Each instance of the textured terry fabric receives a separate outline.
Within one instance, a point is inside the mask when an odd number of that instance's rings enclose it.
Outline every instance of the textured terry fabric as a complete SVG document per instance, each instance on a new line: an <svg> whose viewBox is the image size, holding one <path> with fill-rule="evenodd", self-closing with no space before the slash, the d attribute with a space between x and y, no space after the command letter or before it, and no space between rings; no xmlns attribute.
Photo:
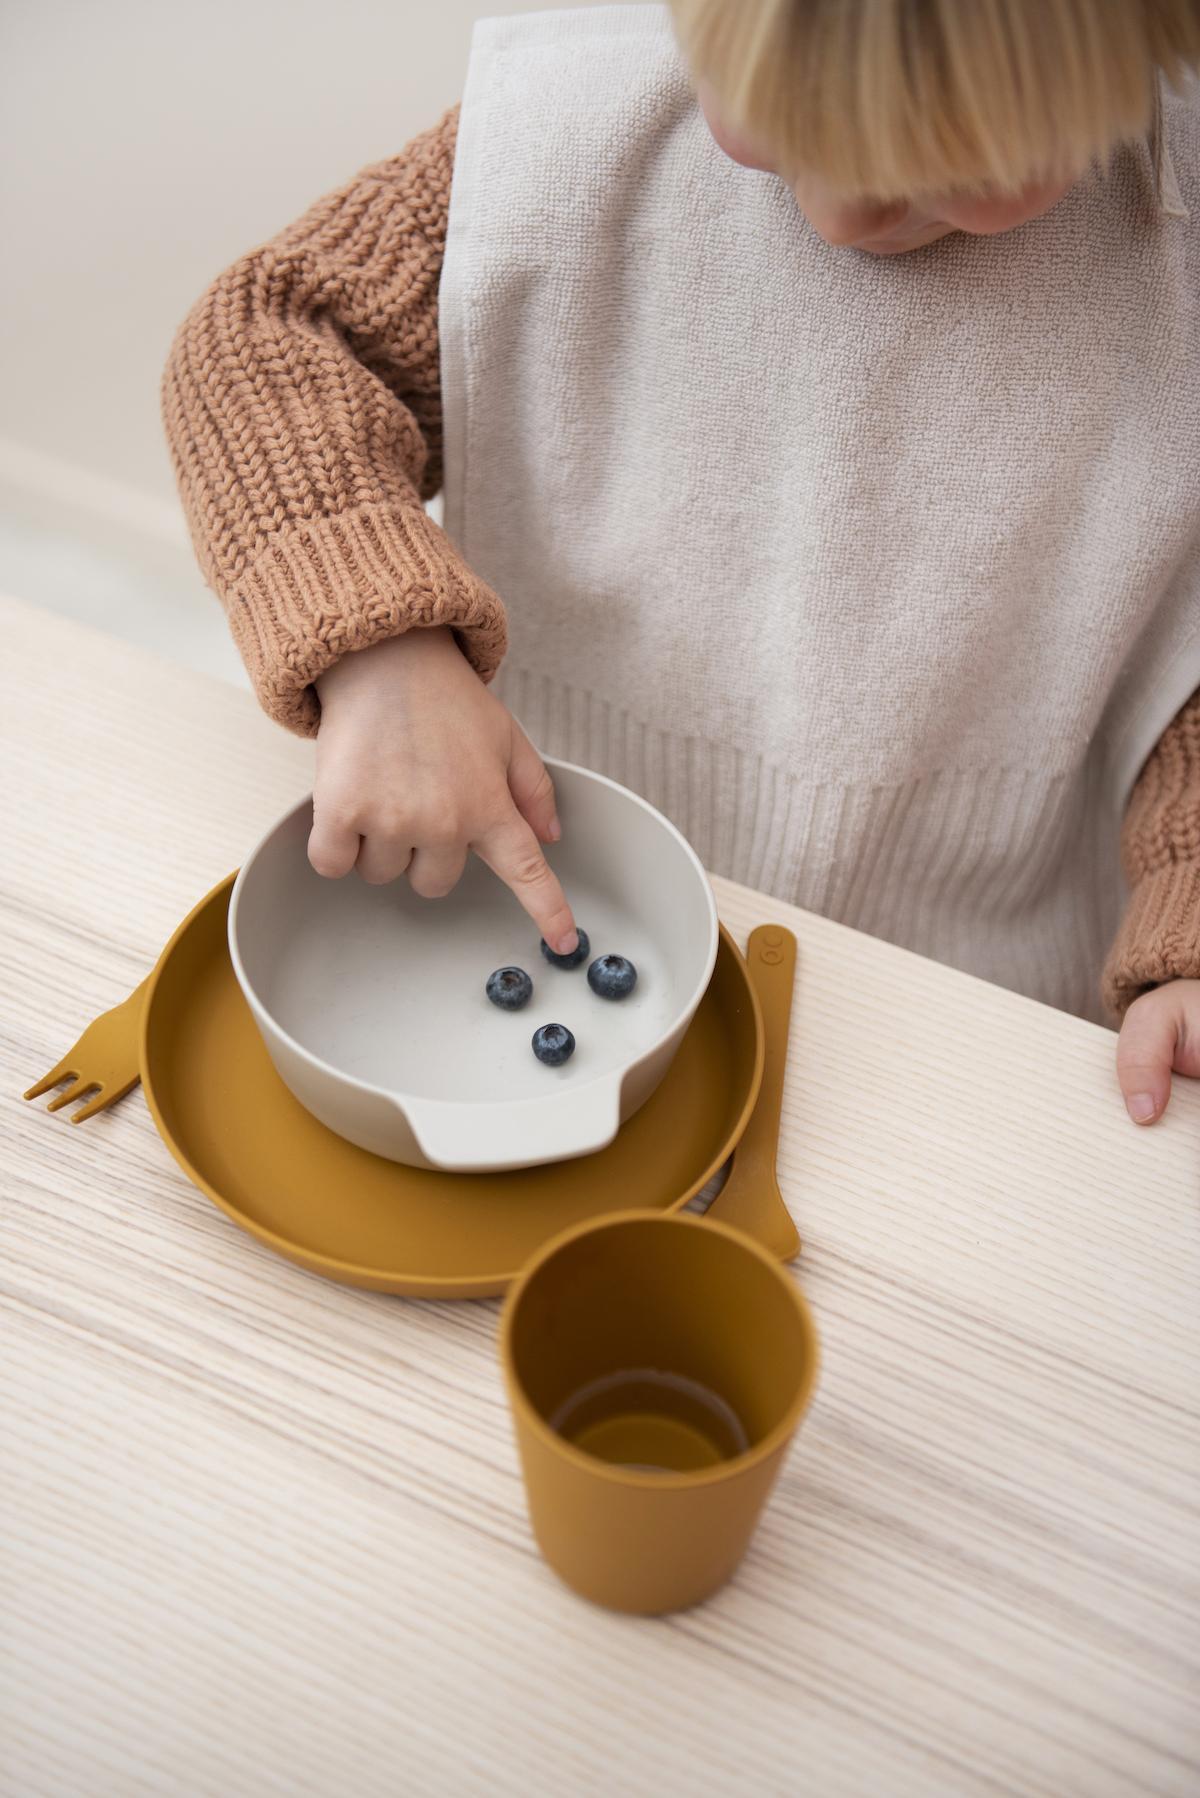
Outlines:
<svg viewBox="0 0 1200 1798"><path fill-rule="evenodd" d="M500 689L543 749L602 769L664 806L716 870L1079 1014L1098 1016L1100 972L1122 912L1118 822L1141 764L1200 680L1200 405L1196 112L1169 97L1164 125L1188 219L1164 208L1147 145L1130 146L1076 186L1048 216L997 239L954 236L912 255L881 260L826 247L776 178L740 169L716 150L698 114L665 18L655 9L614 8L489 22L477 28L459 130L440 308L448 531L473 571L507 599L512 646Z"/></svg>
<svg viewBox="0 0 1200 1798"><path fill-rule="evenodd" d="M451 625L479 674L490 679L505 650L504 612L495 595L464 565L421 502L441 484L437 311L456 121L451 114L404 154L364 170L270 242L242 258L210 285L177 332L161 384L164 425L187 520L202 573L221 599L259 699L274 718L305 735L314 733L320 712L311 683L340 656L416 626Z"/></svg>

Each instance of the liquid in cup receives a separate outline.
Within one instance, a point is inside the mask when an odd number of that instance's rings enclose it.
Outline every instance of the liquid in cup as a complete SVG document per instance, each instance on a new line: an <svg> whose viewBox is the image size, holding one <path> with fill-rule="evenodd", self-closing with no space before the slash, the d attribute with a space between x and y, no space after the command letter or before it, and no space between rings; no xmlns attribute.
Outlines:
<svg viewBox="0 0 1200 1798"><path fill-rule="evenodd" d="M688 1376L652 1368L617 1370L588 1383L571 1395L548 1420L552 1429L586 1453L613 1465L648 1471L682 1472L712 1466L747 1451L750 1440L735 1410L720 1395Z"/></svg>

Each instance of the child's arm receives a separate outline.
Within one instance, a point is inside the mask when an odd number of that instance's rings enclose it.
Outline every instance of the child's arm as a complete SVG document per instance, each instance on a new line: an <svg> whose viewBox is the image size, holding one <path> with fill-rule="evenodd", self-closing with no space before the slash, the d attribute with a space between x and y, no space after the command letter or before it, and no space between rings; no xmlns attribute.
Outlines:
<svg viewBox="0 0 1200 1798"><path fill-rule="evenodd" d="M1122 857L1131 888L1130 902L1105 968L1104 997L1113 1012L1123 1017L1118 1047L1118 1077L1131 1116L1141 1124L1156 1121L1168 1103L1171 1071L1200 1078L1200 689L1174 718L1142 770L1130 801L1122 832Z"/></svg>
<svg viewBox="0 0 1200 1798"><path fill-rule="evenodd" d="M278 722L319 739L312 860L324 873L342 873L356 863L367 879L387 879L409 867L414 887L433 896L452 885L470 846L506 878L551 944L568 951L575 942L571 913L538 843L553 840L554 794L541 762L510 716L485 688L505 652L506 628L501 601L464 563L422 505L441 483L441 422L437 314L457 119L454 111L394 159L371 166L218 277L193 308L176 336L162 381L163 419L184 509L202 572L221 599L259 700Z"/></svg>
<svg viewBox="0 0 1200 1798"><path fill-rule="evenodd" d="M472 574L422 505L442 482L437 308L456 126L453 113L391 160L368 168L221 274L195 304L176 336L162 380L163 419L184 509L202 571L222 601L260 701L279 723L314 736L320 715L315 682L338 658L419 625L447 624L485 680L497 669L506 643L500 599Z"/></svg>

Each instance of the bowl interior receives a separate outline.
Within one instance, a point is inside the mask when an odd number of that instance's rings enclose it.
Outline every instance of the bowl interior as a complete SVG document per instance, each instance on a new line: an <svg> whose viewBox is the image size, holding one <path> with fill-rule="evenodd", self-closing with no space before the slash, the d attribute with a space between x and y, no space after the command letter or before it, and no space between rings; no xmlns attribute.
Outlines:
<svg viewBox="0 0 1200 1798"><path fill-rule="evenodd" d="M555 763L553 770L565 838L547 854L591 943L590 958L609 951L630 957L640 976L633 996L617 1003L596 997L586 982L587 962L569 972L554 968L541 955L538 932L504 884L472 856L460 886L445 900L423 901L404 880L372 888L355 875L331 882L314 874L305 856L312 809L306 802L279 825L252 856L241 877L232 915L233 941L250 996L298 1046L347 1077L393 1093L470 1103L532 1099L630 1066L653 1048L695 1004L709 977L716 951L716 915L710 887L691 851L661 817L629 792L585 771ZM510 964L525 968L534 982L533 999L518 1013L502 1013L485 998L485 983L492 970ZM567 1025L576 1036L577 1052L563 1069L546 1068L531 1053L532 1032L548 1021Z"/></svg>

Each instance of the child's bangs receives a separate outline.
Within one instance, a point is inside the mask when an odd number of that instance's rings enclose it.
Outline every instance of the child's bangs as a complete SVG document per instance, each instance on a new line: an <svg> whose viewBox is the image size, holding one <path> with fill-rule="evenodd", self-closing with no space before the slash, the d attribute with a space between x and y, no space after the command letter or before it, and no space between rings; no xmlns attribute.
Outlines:
<svg viewBox="0 0 1200 1798"><path fill-rule="evenodd" d="M893 200L949 189L1013 191L1034 180L1073 175L1149 126L1157 67L1174 77L1200 54L1200 0L842 0L672 0L681 43L697 75L706 81L729 124L743 131L784 174L816 173L845 197Z"/></svg>

